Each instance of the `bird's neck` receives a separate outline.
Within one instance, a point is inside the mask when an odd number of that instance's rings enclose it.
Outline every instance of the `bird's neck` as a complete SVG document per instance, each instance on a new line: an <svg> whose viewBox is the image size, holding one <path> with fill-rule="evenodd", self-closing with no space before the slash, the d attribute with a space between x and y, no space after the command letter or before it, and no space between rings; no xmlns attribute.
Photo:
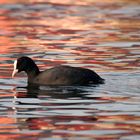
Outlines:
<svg viewBox="0 0 140 140"><path fill-rule="evenodd" d="M32 83L32 82L36 76L40 73L39 69L36 64L31 66L25 71L27 73L28 79L28 83Z"/></svg>

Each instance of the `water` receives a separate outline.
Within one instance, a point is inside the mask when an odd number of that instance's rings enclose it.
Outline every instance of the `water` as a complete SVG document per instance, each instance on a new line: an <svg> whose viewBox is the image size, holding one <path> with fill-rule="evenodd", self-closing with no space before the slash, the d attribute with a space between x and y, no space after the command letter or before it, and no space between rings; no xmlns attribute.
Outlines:
<svg viewBox="0 0 140 140"><path fill-rule="evenodd" d="M68 0L63 1L55 0L36 0L28 1L16 0L8 1L0 1L0 80L0 138L7 140L20 140L24 139L33 140L109 140L140 140L140 73L139 75L140 68L140 23L139 21L140 17L139 0L132 1L126 0L106 0L102 2L95 0L76 0L78 1ZM38 90L34 89L26 90L26 74L22 73L18 75L15 79L10 78L13 68L13 60L22 55L26 55L33 58L39 66L41 70L60 64L84 67L94 70L100 74L106 80L106 84L95 86L51 87L42 87Z"/></svg>

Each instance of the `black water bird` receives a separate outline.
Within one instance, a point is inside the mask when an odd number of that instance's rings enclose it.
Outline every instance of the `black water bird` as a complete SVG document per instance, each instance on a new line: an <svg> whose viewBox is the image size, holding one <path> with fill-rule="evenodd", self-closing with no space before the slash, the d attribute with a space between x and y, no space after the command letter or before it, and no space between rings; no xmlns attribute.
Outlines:
<svg viewBox="0 0 140 140"><path fill-rule="evenodd" d="M12 75L13 78L15 74L21 72L21 71L25 71L27 73L28 79L28 84L31 85L49 85L47 86L54 85L52 86L59 85L66 86L77 85L81 85L96 84L100 84L104 83L104 79L101 78L98 74L93 71L89 69L79 67L75 67L63 65L56 66L52 68L48 69L44 71L40 71L38 67L32 59L28 57L24 56L19 58L14 62L14 69Z"/></svg>

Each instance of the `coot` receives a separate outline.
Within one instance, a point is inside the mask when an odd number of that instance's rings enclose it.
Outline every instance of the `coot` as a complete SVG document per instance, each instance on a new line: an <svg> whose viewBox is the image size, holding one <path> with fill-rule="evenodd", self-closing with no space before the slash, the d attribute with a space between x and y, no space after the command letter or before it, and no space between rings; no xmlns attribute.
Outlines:
<svg viewBox="0 0 140 140"><path fill-rule="evenodd" d="M28 79L28 84L37 85L63 85L67 86L74 85L81 85L96 84L100 84L104 83L104 79L101 78L98 74L93 71L89 69L79 67L75 67L63 65L56 66L54 67L41 72L40 72L38 67L32 59L28 57L24 56L19 58L14 62L14 69L12 75L13 78L15 74L21 72L21 71L25 71L27 73Z"/></svg>

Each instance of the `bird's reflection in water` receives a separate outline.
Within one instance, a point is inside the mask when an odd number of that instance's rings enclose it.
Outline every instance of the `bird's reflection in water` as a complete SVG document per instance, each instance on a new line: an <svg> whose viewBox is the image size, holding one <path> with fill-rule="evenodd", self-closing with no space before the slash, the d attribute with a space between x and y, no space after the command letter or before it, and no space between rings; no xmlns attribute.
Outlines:
<svg viewBox="0 0 140 140"><path fill-rule="evenodd" d="M18 97L23 98L38 98L38 96L44 96L55 99L64 99L75 98L88 99L90 98L85 95L88 95L90 91L94 92L94 88L95 88L99 85L94 85L90 86L49 86L33 87L17 87L16 94L15 94L18 99Z"/></svg>
<svg viewBox="0 0 140 140"><path fill-rule="evenodd" d="M95 87L65 87L60 86L58 87L54 87L50 86L52 87L41 87L40 89L30 88L17 88L15 96L15 99L17 106L14 110L15 110L16 114L18 117L16 118L17 122L19 125L18 129L21 131L27 129L29 130L27 131L37 130L41 130L41 134L39 135L43 134L44 136L43 131L47 136L50 135L54 135L53 129L54 130L66 130L66 131L71 129L76 130L83 130L92 129L93 126L89 125L89 123L97 121L97 118L93 116L83 115L75 115L70 112L68 114L66 113L70 110L74 110L72 111L80 110L79 104L81 104L77 102L77 100L81 100L79 101L90 99L90 97L86 96L88 93L89 89L93 91ZM76 124L70 123L75 121L79 121L82 123ZM56 102L60 99L62 101L61 103ZM57 112L62 111L62 114ZM71 102L72 99L75 102ZM84 124L86 121L87 125ZM66 106L67 108L64 107Z"/></svg>

